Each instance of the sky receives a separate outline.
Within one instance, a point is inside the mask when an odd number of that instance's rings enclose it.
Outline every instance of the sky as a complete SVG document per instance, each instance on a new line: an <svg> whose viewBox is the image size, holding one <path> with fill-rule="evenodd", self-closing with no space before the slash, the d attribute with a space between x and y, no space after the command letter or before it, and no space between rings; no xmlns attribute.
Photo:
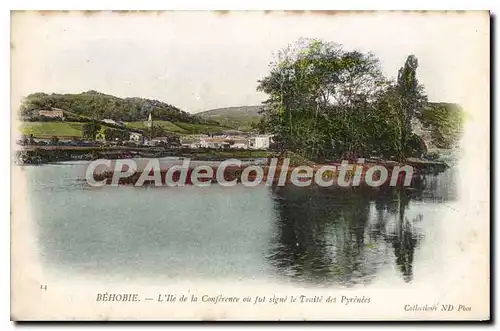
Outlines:
<svg viewBox="0 0 500 331"><path fill-rule="evenodd" d="M449 13L413 13L391 12L337 13L237 12L224 13L200 12L99 13L89 14L74 12L43 14L31 12L15 12L11 18L11 83L13 104L33 92L60 93L77 93L92 90L121 97L141 97L161 100L191 113L216 108L246 105L256 105L266 99L266 95L256 91L257 81L266 75L276 52L301 37L317 38L342 44L345 50L371 51L380 59L385 75L395 77L409 54L415 54L419 61L418 78L425 87L429 100L460 103L466 99L476 79L484 80L489 69L489 17L487 12Z"/></svg>

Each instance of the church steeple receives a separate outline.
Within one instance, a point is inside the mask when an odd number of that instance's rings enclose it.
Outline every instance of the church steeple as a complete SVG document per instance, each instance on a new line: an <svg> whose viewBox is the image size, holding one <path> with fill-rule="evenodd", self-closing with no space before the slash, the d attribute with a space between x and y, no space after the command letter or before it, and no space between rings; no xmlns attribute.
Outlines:
<svg viewBox="0 0 500 331"><path fill-rule="evenodd" d="M147 126L150 130L152 127L152 115L150 111L147 123Z"/></svg>

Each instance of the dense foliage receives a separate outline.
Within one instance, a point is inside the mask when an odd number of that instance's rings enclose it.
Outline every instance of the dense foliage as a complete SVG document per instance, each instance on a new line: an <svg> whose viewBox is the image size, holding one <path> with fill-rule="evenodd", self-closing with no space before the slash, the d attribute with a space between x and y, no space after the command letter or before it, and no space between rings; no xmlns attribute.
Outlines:
<svg viewBox="0 0 500 331"><path fill-rule="evenodd" d="M121 98L93 91L90 91L78 94L55 94L35 93L27 96L23 101L21 108L21 116L25 119L29 119L37 115L38 110L57 108L65 111L78 117L97 119L111 119L117 121L143 121L147 119L150 111L156 120L165 120L192 123L207 123L208 120L205 120L181 110L176 107L160 101L140 98Z"/></svg>
<svg viewBox="0 0 500 331"><path fill-rule="evenodd" d="M431 132L434 144L438 147L447 149L456 147L459 143L461 136L465 119L463 110L458 105L450 103L429 103L429 106L424 109L421 114L420 119L423 125L429 128Z"/></svg>
<svg viewBox="0 0 500 331"><path fill-rule="evenodd" d="M104 129L104 135L107 141L115 141L117 140L120 141L128 141L130 137L130 132L126 130L121 130L108 127L107 127L105 128Z"/></svg>
<svg viewBox="0 0 500 331"><path fill-rule="evenodd" d="M171 133L169 133L165 128L160 125L152 124L154 125L150 128L145 128L143 131L145 137L150 138L159 137L163 137L168 136L173 134Z"/></svg>
<svg viewBox="0 0 500 331"><path fill-rule="evenodd" d="M84 124L82 129L82 133L83 137L93 140L101 129L101 124L97 121L93 120L89 122Z"/></svg>
<svg viewBox="0 0 500 331"><path fill-rule="evenodd" d="M269 75L259 81L258 90L264 92L268 95L259 129L275 134L275 139L283 150L297 151L310 158L378 156L393 157L401 159L413 155L420 156L425 150L425 145L412 131L412 124L415 119L419 118L427 103L426 95L416 76L418 62L415 56L410 55L399 71L397 81L393 82L383 76L379 60L373 54L345 50L339 45L314 39L302 39L279 52L276 60L271 63Z"/></svg>

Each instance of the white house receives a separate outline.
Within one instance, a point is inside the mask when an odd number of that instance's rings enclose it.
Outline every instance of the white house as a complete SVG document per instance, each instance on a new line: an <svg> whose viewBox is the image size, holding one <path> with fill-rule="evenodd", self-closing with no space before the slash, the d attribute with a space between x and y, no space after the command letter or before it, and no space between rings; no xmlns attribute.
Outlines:
<svg viewBox="0 0 500 331"><path fill-rule="evenodd" d="M115 121L111 119L103 119L102 122L109 124L117 125L119 124Z"/></svg>
<svg viewBox="0 0 500 331"><path fill-rule="evenodd" d="M245 138L239 137L237 138L231 138L229 141L230 144L230 148L237 149L248 149L249 147L249 140Z"/></svg>
<svg viewBox="0 0 500 331"><path fill-rule="evenodd" d="M254 149L267 149L269 148L272 136L270 135L254 135L256 136L251 136L249 139L249 148Z"/></svg>
<svg viewBox="0 0 500 331"><path fill-rule="evenodd" d="M202 139L201 142L201 147L208 148L220 148L229 147L229 142L223 137L213 137L215 138L210 138Z"/></svg>
<svg viewBox="0 0 500 331"><path fill-rule="evenodd" d="M142 134L135 132L130 132L129 141L140 142L142 139Z"/></svg>
<svg viewBox="0 0 500 331"><path fill-rule="evenodd" d="M191 148L193 149L200 148L202 147L201 142L199 139L183 139L181 142L181 146L187 148Z"/></svg>
<svg viewBox="0 0 500 331"><path fill-rule="evenodd" d="M167 137L156 137L151 140L151 141L154 145L158 145L164 143L164 144L168 144L169 140L169 138Z"/></svg>
<svg viewBox="0 0 500 331"><path fill-rule="evenodd" d="M64 120L64 114L62 110L57 110L53 108L52 110L39 110L38 113L39 116L47 117L52 118L62 118L60 119Z"/></svg>

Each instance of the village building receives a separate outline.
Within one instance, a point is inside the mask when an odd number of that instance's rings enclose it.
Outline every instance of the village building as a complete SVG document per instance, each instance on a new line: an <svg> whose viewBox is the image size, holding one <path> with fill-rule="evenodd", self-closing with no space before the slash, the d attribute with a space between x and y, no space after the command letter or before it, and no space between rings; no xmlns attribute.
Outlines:
<svg viewBox="0 0 500 331"><path fill-rule="evenodd" d="M111 119L103 119L102 122L109 124L117 125L119 124L115 121Z"/></svg>
<svg viewBox="0 0 500 331"><path fill-rule="evenodd" d="M181 143L181 146L185 148L189 148L194 149L201 148L201 141L198 139L183 139Z"/></svg>
<svg viewBox="0 0 500 331"><path fill-rule="evenodd" d="M153 143L153 144L157 145L162 144L168 144L169 141L168 137L156 137L151 140Z"/></svg>
<svg viewBox="0 0 500 331"><path fill-rule="evenodd" d="M200 140L210 138L210 136L206 134L189 134L191 135L187 135L183 136L183 139L188 140Z"/></svg>
<svg viewBox="0 0 500 331"><path fill-rule="evenodd" d="M156 137L151 140L151 144L155 146L159 145L178 146L180 145L180 141L178 136L174 135L169 135L171 136L160 137Z"/></svg>
<svg viewBox="0 0 500 331"><path fill-rule="evenodd" d="M115 121L111 119L104 119L101 121L108 124L112 124L116 125L117 124L116 121Z"/></svg>
<svg viewBox="0 0 500 331"><path fill-rule="evenodd" d="M129 141L137 142L141 142L143 138L143 135L139 133L135 132L130 132Z"/></svg>
<svg viewBox="0 0 500 331"><path fill-rule="evenodd" d="M225 137L215 137L211 138L201 139L201 146L205 148L212 148L216 149L225 148L229 148L230 144L229 143L226 139Z"/></svg>
<svg viewBox="0 0 500 331"><path fill-rule="evenodd" d="M248 149L249 147L249 139L245 137L239 136L231 136L233 137L228 137L227 140L229 142L230 146L230 148L235 149Z"/></svg>
<svg viewBox="0 0 500 331"><path fill-rule="evenodd" d="M182 147L195 149L198 148L204 148L223 149L227 148L236 149L265 149L269 148L272 136L270 135L260 135L247 137L242 135L219 135L210 137L206 135L190 135L182 137L181 142Z"/></svg>
<svg viewBox="0 0 500 331"><path fill-rule="evenodd" d="M272 136L270 135L254 135L256 136L251 136L249 139L249 148L254 149L268 149L270 145Z"/></svg>
<svg viewBox="0 0 500 331"><path fill-rule="evenodd" d="M61 118L63 121L64 119L64 112L61 110L39 110L38 113L39 117L40 116L51 118Z"/></svg>
<svg viewBox="0 0 500 331"><path fill-rule="evenodd" d="M109 124L120 126L125 126L125 124L124 123L120 121L116 121L111 119L103 119L102 122Z"/></svg>
<svg viewBox="0 0 500 331"><path fill-rule="evenodd" d="M154 142L151 140L145 140L143 144L145 146L154 146L156 145L155 142Z"/></svg>

